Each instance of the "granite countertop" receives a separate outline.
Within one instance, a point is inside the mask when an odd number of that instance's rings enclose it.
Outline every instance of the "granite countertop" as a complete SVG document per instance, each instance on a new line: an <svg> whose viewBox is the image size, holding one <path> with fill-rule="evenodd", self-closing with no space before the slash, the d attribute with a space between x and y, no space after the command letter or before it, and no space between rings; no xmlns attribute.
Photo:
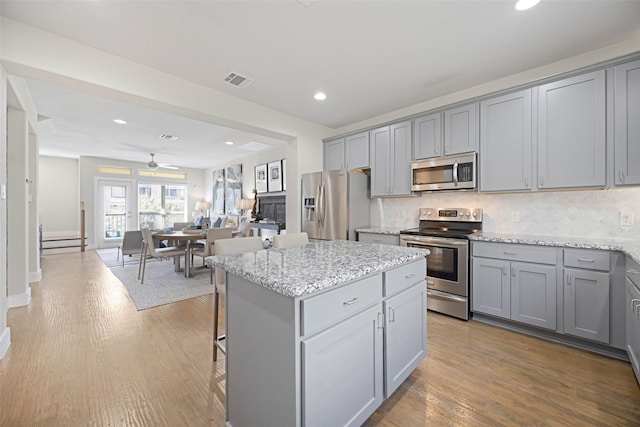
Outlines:
<svg viewBox="0 0 640 427"><path fill-rule="evenodd" d="M297 247L265 250L237 255L220 255L207 258L206 263L211 266L224 268L228 272L287 296L294 297L309 295L355 279L425 257L430 251L423 249L402 247L337 240L331 241L312 242L306 245Z"/></svg>
<svg viewBox="0 0 640 427"><path fill-rule="evenodd" d="M640 263L640 241L631 239L612 239L564 236L525 235L519 234L478 232L469 236L469 240L476 241L525 244L533 245L548 246L616 251L620 251L631 257L635 261Z"/></svg>
<svg viewBox="0 0 640 427"><path fill-rule="evenodd" d="M369 233L378 234L399 235L401 230L407 229L406 228L394 227L373 227L371 228L363 228L355 229L356 232Z"/></svg>

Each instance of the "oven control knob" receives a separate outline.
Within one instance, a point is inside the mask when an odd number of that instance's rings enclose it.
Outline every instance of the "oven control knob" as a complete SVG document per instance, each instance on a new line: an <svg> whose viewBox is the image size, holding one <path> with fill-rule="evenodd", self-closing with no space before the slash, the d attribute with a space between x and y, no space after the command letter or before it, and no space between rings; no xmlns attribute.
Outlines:
<svg viewBox="0 0 640 427"><path fill-rule="evenodd" d="M473 212L473 217L476 218L477 216L477 212Z"/></svg>
<svg viewBox="0 0 640 427"><path fill-rule="evenodd" d="M432 213L429 209L429 211L427 211L427 215L430 216L432 215Z"/></svg>
<svg viewBox="0 0 640 427"><path fill-rule="evenodd" d="M470 216L470 214L468 211L466 214L467 218L471 217Z"/></svg>

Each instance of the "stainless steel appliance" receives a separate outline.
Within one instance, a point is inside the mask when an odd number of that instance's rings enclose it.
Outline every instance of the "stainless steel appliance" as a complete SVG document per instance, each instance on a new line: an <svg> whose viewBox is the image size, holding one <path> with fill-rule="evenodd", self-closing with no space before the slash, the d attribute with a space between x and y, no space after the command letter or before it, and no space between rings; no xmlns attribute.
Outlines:
<svg viewBox="0 0 640 427"><path fill-rule="evenodd" d="M456 155L416 161L412 162L412 191L421 191L463 189L476 189L476 153L465 153L467 154Z"/></svg>
<svg viewBox="0 0 640 427"><path fill-rule="evenodd" d="M370 201L368 195L368 176L354 171L342 170L332 170L302 175L302 191L301 230L308 233L309 239L338 240L356 240L355 229L369 226L369 219Z"/></svg>
<svg viewBox="0 0 640 427"><path fill-rule="evenodd" d="M420 227L401 231L400 236L400 245L405 246L429 249L431 253L427 258L427 309L468 320L470 311L469 296L469 234L482 230L482 209L454 208L420 208Z"/></svg>

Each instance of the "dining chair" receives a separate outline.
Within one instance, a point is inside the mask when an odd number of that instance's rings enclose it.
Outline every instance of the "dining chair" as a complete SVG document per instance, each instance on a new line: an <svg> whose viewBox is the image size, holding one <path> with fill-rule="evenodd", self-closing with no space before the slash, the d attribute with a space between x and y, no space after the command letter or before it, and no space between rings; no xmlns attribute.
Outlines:
<svg viewBox="0 0 640 427"><path fill-rule="evenodd" d="M153 243L153 236L149 228L144 228L141 230L143 238L142 249L139 267L138 278L141 279L141 284L144 284L144 275L146 267L146 261L147 257L157 258L161 260L165 258L169 258L178 256L186 256L186 247L178 247L156 248Z"/></svg>
<svg viewBox="0 0 640 427"><path fill-rule="evenodd" d="M256 252L263 249L261 237L256 236L251 237L220 239L215 241L213 248L213 255L234 254L239 254L249 252ZM213 354L213 360L217 361L217 349L226 354L226 349L224 343L226 338L226 334L218 335L219 295L226 293L226 274L222 268L215 268L214 306L214 322L213 335L214 339Z"/></svg>
<svg viewBox="0 0 640 427"><path fill-rule="evenodd" d="M278 234L273 237L273 248L283 248L299 246L305 245L309 243L308 236L307 232L299 232L301 233L281 234L283 235Z"/></svg>
<svg viewBox="0 0 640 427"><path fill-rule="evenodd" d="M122 256L122 266L124 266L125 260L125 254L130 256L136 254L141 254L142 250L142 245L143 239L141 230L130 230L124 232L122 243L118 247L118 261L121 254Z"/></svg>
<svg viewBox="0 0 640 427"><path fill-rule="evenodd" d="M198 256L202 257L203 265L205 265L205 258L209 256L213 255L213 246L215 241L221 239L227 239L232 238L232 228L209 228L207 231L207 235L205 244L200 248L196 248L191 251L192 260L191 265L193 265L193 256ZM211 284L213 284L213 268L211 268L211 273L210 278Z"/></svg>

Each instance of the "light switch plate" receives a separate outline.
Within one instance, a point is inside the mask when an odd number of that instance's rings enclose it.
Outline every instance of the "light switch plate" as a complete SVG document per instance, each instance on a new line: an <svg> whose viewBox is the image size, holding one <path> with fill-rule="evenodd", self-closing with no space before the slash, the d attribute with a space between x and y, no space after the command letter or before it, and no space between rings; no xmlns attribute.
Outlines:
<svg viewBox="0 0 640 427"><path fill-rule="evenodd" d="M6 200L6 184L1 184L0 187L0 199L2 200Z"/></svg>

